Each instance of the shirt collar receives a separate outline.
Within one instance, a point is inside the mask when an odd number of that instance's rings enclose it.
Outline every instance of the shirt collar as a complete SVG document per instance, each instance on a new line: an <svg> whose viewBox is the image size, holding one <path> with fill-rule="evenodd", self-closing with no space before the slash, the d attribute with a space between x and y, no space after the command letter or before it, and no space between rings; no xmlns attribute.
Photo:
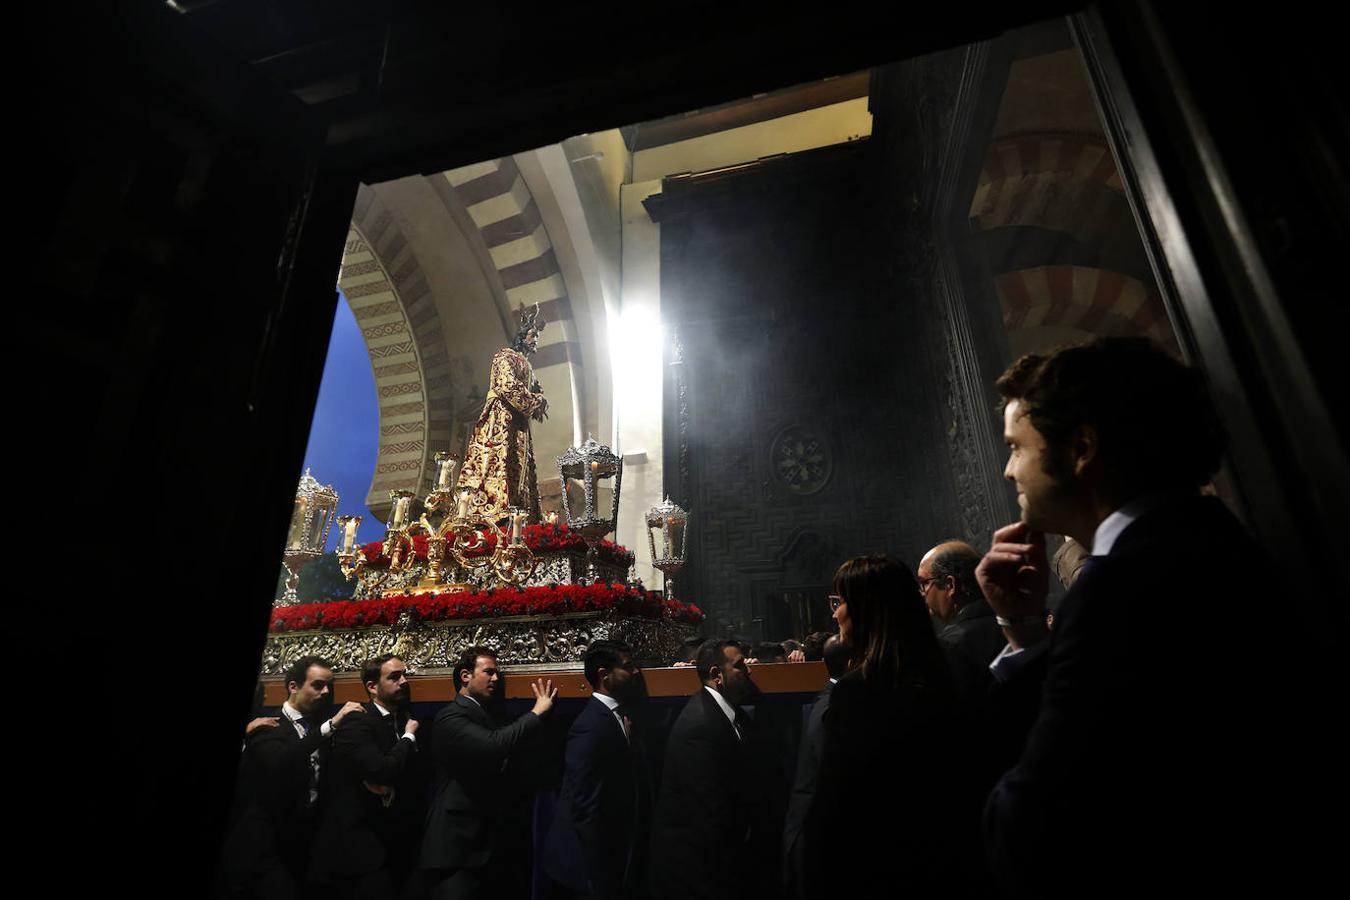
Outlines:
<svg viewBox="0 0 1350 900"><path fill-rule="evenodd" d="M1111 513L1098 525L1093 537L1092 556L1107 556L1122 533L1135 521L1166 501L1168 494L1151 494L1132 500Z"/></svg>
<svg viewBox="0 0 1350 900"><path fill-rule="evenodd" d="M385 708L377 701L372 701L372 703L382 716L388 716L393 713Z"/></svg>
<svg viewBox="0 0 1350 900"><path fill-rule="evenodd" d="M705 685L704 688L711 694L730 722L735 726L735 710L731 705L720 693L709 686Z"/></svg>
<svg viewBox="0 0 1350 900"><path fill-rule="evenodd" d="M599 692L593 692L592 696L604 704L609 710L613 711L620 705L618 700L607 694Z"/></svg>
<svg viewBox="0 0 1350 900"><path fill-rule="evenodd" d="M303 714L296 708L292 705L288 699L282 703L282 713L292 722L296 722L303 718Z"/></svg>
<svg viewBox="0 0 1350 900"><path fill-rule="evenodd" d="M463 693L459 696L462 696L472 702L482 710L482 704L469 694L467 693Z"/></svg>

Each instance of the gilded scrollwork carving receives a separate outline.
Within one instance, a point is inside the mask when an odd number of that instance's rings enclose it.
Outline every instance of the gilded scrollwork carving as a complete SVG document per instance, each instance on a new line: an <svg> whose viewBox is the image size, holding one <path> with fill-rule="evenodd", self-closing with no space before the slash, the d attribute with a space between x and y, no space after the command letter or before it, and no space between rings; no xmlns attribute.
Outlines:
<svg viewBox="0 0 1350 900"><path fill-rule="evenodd" d="M332 661L337 672L357 671L366 659L384 653L396 653L415 670L448 668L463 649L476 644L493 646L500 652L503 665L553 665L565 668L580 668L580 658L586 646L600 638L622 639L632 645L640 662L647 665L664 665L679 657L681 642L695 632L692 627L665 620L620 617L612 613L579 613L554 618L514 617L456 622L416 623L405 620L394 626L340 631L319 630L271 633L263 653L261 675L280 676L295 659L313 653Z"/></svg>
<svg viewBox="0 0 1350 900"><path fill-rule="evenodd" d="M536 564L532 573L520 584L526 587L537 586L583 584L589 582L584 555L568 552L536 553ZM406 570L375 579L371 577L372 570L367 570L365 579L359 582L353 593L352 600L372 599L393 593L410 592L426 579L428 564L419 560ZM482 589L492 588L499 582L492 570L492 557L484 557L478 566L465 572L467 582ZM601 581L609 583L622 583L626 576L626 566L597 560L596 569Z"/></svg>

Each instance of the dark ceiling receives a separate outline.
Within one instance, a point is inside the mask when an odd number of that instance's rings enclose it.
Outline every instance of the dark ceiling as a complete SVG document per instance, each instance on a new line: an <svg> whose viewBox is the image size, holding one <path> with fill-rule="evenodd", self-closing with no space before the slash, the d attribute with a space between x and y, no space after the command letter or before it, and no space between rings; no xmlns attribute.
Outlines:
<svg viewBox="0 0 1350 900"><path fill-rule="evenodd" d="M510 7L358 0L176 0L125 4L112 27L127 28L153 66L169 66L185 89L229 103L221 69L279 88L293 115L321 136L329 169L356 172L366 181L436 170L561 140L568 136L718 106L780 89L984 38L1016 26L1068 12L1081 3L1039 2L984 8L978 2L879 7L851 2L797 7L695 2L672 8L632 5L618 14L593 6ZM856 87L857 76L835 88Z"/></svg>

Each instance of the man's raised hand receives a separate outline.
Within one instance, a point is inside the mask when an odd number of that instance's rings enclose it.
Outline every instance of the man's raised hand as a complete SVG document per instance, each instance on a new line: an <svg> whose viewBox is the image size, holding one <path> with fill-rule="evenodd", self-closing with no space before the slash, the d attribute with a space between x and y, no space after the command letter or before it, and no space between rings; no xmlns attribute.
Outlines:
<svg viewBox="0 0 1350 900"><path fill-rule="evenodd" d="M991 547L976 568L976 577L985 597L998 615L1010 618L1040 615L1044 613L1049 584L1049 567L1043 533L1033 530L1024 522L1017 522L994 531Z"/></svg>
<svg viewBox="0 0 1350 900"><path fill-rule="evenodd" d="M543 678L539 678L530 684L535 697L535 702L532 712L538 716L543 716L551 709L558 690L552 684L551 679L546 682Z"/></svg>

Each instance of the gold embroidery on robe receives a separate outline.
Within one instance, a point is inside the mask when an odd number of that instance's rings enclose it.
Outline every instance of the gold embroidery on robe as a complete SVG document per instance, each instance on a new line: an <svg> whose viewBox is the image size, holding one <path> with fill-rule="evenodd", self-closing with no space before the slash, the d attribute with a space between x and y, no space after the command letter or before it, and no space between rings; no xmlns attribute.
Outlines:
<svg viewBox="0 0 1350 900"><path fill-rule="evenodd" d="M505 347L493 359L486 402L472 436L458 482L460 488L475 488L471 511L483 520L497 522L507 516L510 506L526 510L534 523L540 519L538 488L529 421L544 403L544 394L530 391L535 382L532 368L524 354Z"/></svg>

